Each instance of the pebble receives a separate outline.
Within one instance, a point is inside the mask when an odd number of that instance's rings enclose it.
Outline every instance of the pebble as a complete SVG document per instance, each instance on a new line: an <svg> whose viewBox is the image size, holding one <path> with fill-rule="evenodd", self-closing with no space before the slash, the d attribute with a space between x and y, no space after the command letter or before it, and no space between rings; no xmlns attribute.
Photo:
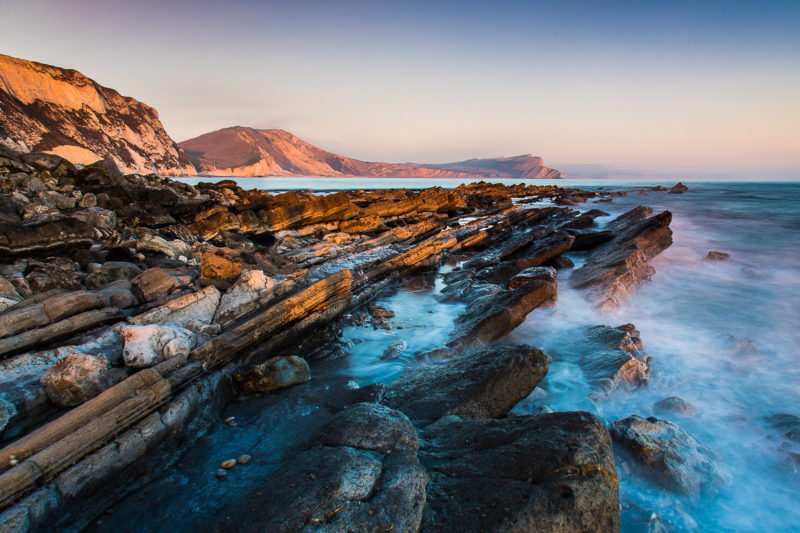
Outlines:
<svg viewBox="0 0 800 533"><path fill-rule="evenodd" d="M236 460L237 463L242 465L246 464L250 462L251 458L250 456L246 454L241 454Z"/></svg>
<svg viewBox="0 0 800 533"><path fill-rule="evenodd" d="M236 426L235 417L232 416L227 418L224 421L224 423L230 426Z"/></svg>
<svg viewBox="0 0 800 533"><path fill-rule="evenodd" d="M222 479L226 478L227 476L227 472L223 470L220 470L215 473L215 474L217 478Z"/></svg>
<svg viewBox="0 0 800 533"><path fill-rule="evenodd" d="M234 459L230 459L223 462L222 462L220 466L224 469L229 469L234 467L237 461Z"/></svg>

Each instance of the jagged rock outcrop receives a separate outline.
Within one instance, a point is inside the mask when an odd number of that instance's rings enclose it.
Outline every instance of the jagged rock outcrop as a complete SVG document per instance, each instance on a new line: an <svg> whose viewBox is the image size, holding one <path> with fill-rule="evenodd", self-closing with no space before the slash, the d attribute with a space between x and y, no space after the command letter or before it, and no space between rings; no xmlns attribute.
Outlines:
<svg viewBox="0 0 800 533"><path fill-rule="evenodd" d="M60 155L75 163L88 164L104 158L112 158L124 172L155 173L166 175L195 175L194 169L182 151L167 134L154 109L132 98L122 96L114 90L104 87L76 71L0 55L0 139L8 138L34 151Z"/></svg>
<svg viewBox="0 0 800 533"><path fill-rule="evenodd" d="M672 231L669 226L673 216L668 210L652 217L652 208L640 206L620 216L608 224L607 228L615 237L592 249L588 252L585 264L573 273L571 284L578 288L591 288L595 293L600 308L613 308L618 306L644 282L650 278L656 271L648 262L672 244Z"/></svg>
<svg viewBox="0 0 800 533"><path fill-rule="evenodd" d="M488 177L516 178L560 178L561 172L545 167L541 158L529 155L505 158L473 160L444 164L397 164L362 161L327 152L285 131L277 129L259 129L237 126L214 131L179 143L199 172L206 175L239 176L336 176L466 178Z"/></svg>

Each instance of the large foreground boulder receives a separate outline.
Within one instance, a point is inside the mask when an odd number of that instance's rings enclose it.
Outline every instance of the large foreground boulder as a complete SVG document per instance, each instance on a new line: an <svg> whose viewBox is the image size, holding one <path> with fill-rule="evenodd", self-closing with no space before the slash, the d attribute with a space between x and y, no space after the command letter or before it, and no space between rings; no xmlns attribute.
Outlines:
<svg viewBox="0 0 800 533"><path fill-rule="evenodd" d="M419 528L425 503L428 475L417 460L417 435L409 420L401 413L375 405L357 404L331 419L320 431L315 439L322 444L293 457L270 476L249 496L228 513L238 518L233 530L243 532L287 532L379 531L416 532ZM232 524L226 523L213 527L215 531L231 530Z"/></svg>
<svg viewBox="0 0 800 533"><path fill-rule="evenodd" d="M443 363L426 365L406 370L400 378L387 389L383 403L403 412L413 419L433 420L449 415L473 418L491 418L503 416L519 402L530 394L547 373L550 357L534 347L519 345L486 350Z"/></svg>
<svg viewBox="0 0 800 533"><path fill-rule="evenodd" d="M730 476L714 452L699 442L691 435L673 423L653 417L643 418L637 415L633 415L627 418L614 422L610 428L611 437L636 461L646 475L668 489L687 495L698 495L702 493L716 493L720 485L728 480Z"/></svg>
<svg viewBox="0 0 800 533"><path fill-rule="evenodd" d="M618 306L637 289L642 282L649 279L656 271L648 262L672 244L672 232L669 226L672 216L669 210L648 218L652 213L652 208L640 206L620 216L608 225L608 230L613 232L615 237L588 252L585 264L574 272L570 282L577 288L591 288L596 294L600 308L612 308Z"/></svg>
<svg viewBox="0 0 800 533"><path fill-rule="evenodd" d="M552 532L615 532L619 530L618 482L609 435L602 423L589 413L567 412L493 420L474 420L447 417L422 429L420 460L431 476L421 532L460 532L501 531L505 533Z"/></svg>

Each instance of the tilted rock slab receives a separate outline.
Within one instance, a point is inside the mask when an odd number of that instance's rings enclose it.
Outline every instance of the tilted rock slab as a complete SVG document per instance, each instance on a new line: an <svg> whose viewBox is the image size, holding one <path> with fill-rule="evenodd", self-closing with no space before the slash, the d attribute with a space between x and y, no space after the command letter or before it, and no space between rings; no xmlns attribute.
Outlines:
<svg viewBox="0 0 800 533"><path fill-rule="evenodd" d="M644 280L648 280L656 271L648 262L672 244L672 231L669 227L672 217L671 212L665 211L655 216L648 218L652 213L652 208L640 206L620 216L609 224L608 229L616 235L613 239L592 249L587 256L586 263L572 274L571 283L575 288L591 288L597 294L598 304L601 308L613 308L618 306L634 292Z"/></svg>

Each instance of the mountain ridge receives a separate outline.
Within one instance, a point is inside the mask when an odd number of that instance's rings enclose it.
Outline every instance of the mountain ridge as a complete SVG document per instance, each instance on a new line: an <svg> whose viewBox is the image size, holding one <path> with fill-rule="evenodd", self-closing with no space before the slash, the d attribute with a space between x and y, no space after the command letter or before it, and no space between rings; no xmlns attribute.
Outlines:
<svg viewBox="0 0 800 533"><path fill-rule="evenodd" d="M317 147L284 130L278 129L259 129L241 126L234 126L215 131L178 143L199 173L205 175L249 177L266 176L308 176L331 177L359 176L370 177L434 177L470 179L484 177L517 179L536 178L559 178L562 174L557 170L545 167L541 158L528 154L520 156L468 160L454 163L434 164L366 162L332 153Z"/></svg>

